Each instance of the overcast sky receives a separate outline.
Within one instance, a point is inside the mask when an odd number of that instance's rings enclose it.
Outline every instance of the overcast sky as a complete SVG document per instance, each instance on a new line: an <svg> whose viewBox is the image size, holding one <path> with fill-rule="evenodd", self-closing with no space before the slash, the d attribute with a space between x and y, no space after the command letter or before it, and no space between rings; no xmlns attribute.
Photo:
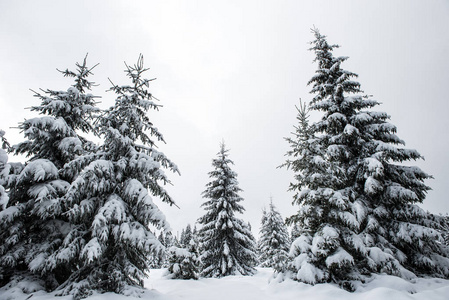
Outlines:
<svg viewBox="0 0 449 300"><path fill-rule="evenodd" d="M224 138L237 172L246 211L242 218L252 224L253 232L258 235L262 208L269 203L270 195L284 217L294 214L298 208L291 206L292 194L286 191L294 175L287 170L275 168L285 161L284 153L290 148L283 138L289 136L296 122L296 106L301 98L308 103L312 97L306 84L317 68L309 43L314 38L309 29L315 26L328 37L328 42L342 45L333 55L351 57L342 67L358 74L362 89L383 104L376 109L391 114L391 123L398 127L398 136L405 141L408 148L416 149L425 157L425 161L411 162L435 177L425 182L432 187L422 207L435 213L449 213L447 190L449 179L449 100L447 90L449 82L449 1L439 1L210 1L0 1L0 128L5 130L11 143L21 142L23 136L14 128L24 118L36 116L23 108L40 103L30 90L45 89L66 90L73 82L61 76L55 69L74 68L75 61L81 62L87 52L90 65L100 63L91 79L100 84L92 93L102 96L100 107L107 108L114 103L114 94L105 92L110 86L107 77L117 84L129 84L124 75L124 61L133 64L141 52L144 56L149 78L157 78L149 89L164 107L158 112L151 112L150 117L165 137L167 144L159 146L161 150L179 166L182 175L168 174L174 185L167 188L181 209L158 203L174 230L178 231L188 223L192 224L203 214L201 193L209 179L207 173L212 170L211 161L219 150L219 143ZM10 162L20 159L10 156Z"/></svg>

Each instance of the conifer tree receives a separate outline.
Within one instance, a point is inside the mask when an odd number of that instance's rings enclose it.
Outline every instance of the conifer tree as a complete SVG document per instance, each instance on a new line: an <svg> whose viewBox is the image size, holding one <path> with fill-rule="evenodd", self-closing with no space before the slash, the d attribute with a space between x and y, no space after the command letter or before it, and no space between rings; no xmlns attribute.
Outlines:
<svg viewBox="0 0 449 300"><path fill-rule="evenodd" d="M168 268L168 273L170 278L175 279L198 279L199 275L199 263L198 242L193 236L192 230L189 223L182 231L179 243L179 247L175 246L170 247L167 252Z"/></svg>
<svg viewBox="0 0 449 300"><path fill-rule="evenodd" d="M299 107L295 107L298 113L296 118L298 122L298 126L294 126L295 130L293 134L293 138L289 137L285 139L291 146L291 150L287 151L288 160L280 167L286 167L294 171L295 182L290 183L289 190L295 193L293 203L295 204L300 197L304 187L317 187L326 185L332 178L329 171L331 167L327 161L319 139L314 137L312 130L309 125L309 107L300 100ZM309 224L303 222L299 225L298 215L294 215L286 219L287 224L292 225L295 230L293 239L295 239L300 236L303 231L306 235L309 229ZM319 212L312 209L307 212L308 216L312 218L312 214L316 214ZM319 215L315 215L313 218L319 219ZM323 192L320 189L317 193Z"/></svg>
<svg viewBox="0 0 449 300"><path fill-rule="evenodd" d="M192 239L197 242L198 242L198 236L199 234L196 224L195 224L192 231Z"/></svg>
<svg viewBox="0 0 449 300"><path fill-rule="evenodd" d="M0 149L0 215L7 206L9 199L6 189L7 178L9 173L8 168L8 157L7 153L4 148L7 148L6 140L4 136L5 132L0 129L0 138L2 143ZM7 283L7 279L5 277L5 270L0 265L0 287Z"/></svg>
<svg viewBox="0 0 449 300"><path fill-rule="evenodd" d="M185 229L184 228L181 234L180 241L181 248L182 247L187 248L189 245L192 238L192 230L190 224L188 224Z"/></svg>
<svg viewBox="0 0 449 300"><path fill-rule="evenodd" d="M45 116L26 120L19 126L28 140L15 146L15 154L25 154L32 161L43 158L52 162L58 170L62 170L66 163L70 162L78 156L87 152L95 145L83 137L79 135L81 133L90 133L93 129L91 123L93 119L97 116L99 109L95 107L95 100L96 96L88 93L95 84L87 79L97 65L91 67L87 67L87 55L82 64L76 63L77 68L75 72L67 69L64 71L58 71L65 77L73 77L75 82L67 91L42 90L43 93L35 92L35 96L41 100L41 105L31 107L31 111L36 111ZM62 176L64 180L71 182L75 176L74 174L66 174L63 172Z"/></svg>
<svg viewBox="0 0 449 300"><path fill-rule="evenodd" d="M296 223L294 223L291 231L291 241L293 241L301 235L301 232L298 224Z"/></svg>
<svg viewBox="0 0 449 300"><path fill-rule="evenodd" d="M197 221L202 227L199 234L202 269L201 275L205 277L220 277L239 274L244 275L252 275L255 271L254 267L256 262L255 245L255 240L246 223L234 215L237 213L243 213L244 209L240 202L244 199L237 194L242 190L238 187L237 174L230 168L233 163L228 157L229 150L226 150L224 143L222 143L218 157L211 162L215 169L208 174L213 180L206 185L206 189L203 193L203 197L207 199L202 205L206 210L206 214Z"/></svg>
<svg viewBox="0 0 449 300"><path fill-rule="evenodd" d="M194 225L192 232L192 238L190 243L193 243L194 245L195 252L198 258L198 273L200 276L200 271L203 269L200 257L200 243L199 232L197 229L196 225Z"/></svg>
<svg viewBox="0 0 449 300"><path fill-rule="evenodd" d="M74 174L64 172L63 167L78 155L85 154L93 145L80 136L79 132L89 132L91 128L90 121L97 111L95 107L94 96L86 92L93 84L87 79L92 73L92 68L87 67L86 58L82 64L76 64L77 72L65 71L60 72L65 76L75 77L75 83L66 91L44 90L40 93L36 92L34 96L41 100L41 105L31 107L31 111L35 111L43 116L28 119L21 123L19 127L27 139L10 149L17 154L25 154L29 159L24 166L9 171L7 182L7 187L9 191L9 201L0 219L0 265L8 276L31 273L45 280L46 288L51 290L61 283L66 280L71 271L69 266L59 260L51 260L50 256L61 243L70 225L62 215L59 202L60 197L64 195L70 183L74 179ZM51 268L46 267L51 264Z"/></svg>
<svg viewBox="0 0 449 300"><path fill-rule="evenodd" d="M291 253L294 259L290 267L294 279L308 283L337 282L347 288L352 289L345 281L359 279L373 273L386 273L408 278L418 275L449 277L448 251L440 243L441 237L429 215L416 205L424 200L428 188L423 181L431 177L417 167L404 166L403 162L423 158L417 151L404 148L404 142L396 136L396 127L388 122L390 117L385 113L372 110L380 103L366 96L361 96L360 84L352 79L358 75L340 68L346 57L334 57L331 51L338 46L328 44L325 36L314 30L315 39L312 43L318 66L316 74L309 82L315 95L310 104L310 110L323 112L322 120L308 126L302 119L301 110L298 117L300 124L294 137L289 140L292 146L286 165L294 171L296 182L290 186L295 192L294 203L300 206L298 213L288 219L290 223L298 223L301 228L301 234L292 245Z"/></svg>
<svg viewBox="0 0 449 300"><path fill-rule="evenodd" d="M165 247L170 247L175 244L175 238L172 233L173 232L169 232L165 234Z"/></svg>
<svg viewBox="0 0 449 300"><path fill-rule="evenodd" d="M159 269L163 267L165 262L166 256L166 248L165 250L159 251L155 253L153 253L150 257L150 268L155 269ZM166 247L165 242L165 240L163 232L160 232L159 236L158 237L158 241L165 247Z"/></svg>
<svg viewBox="0 0 449 300"><path fill-rule="evenodd" d="M190 239L189 244L182 248L174 246L170 247L168 251L168 276L172 279L195 279L195 280L199 278L199 263L197 246L194 240Z"/></svg>
<svg viewBox="0 0 449 300"><path fill-rule="evenodd" d="M165 233L161 232L158 237L159 242L164 246L166 246L166 242L165 239L164 234Z"/></svg>
<svg viewBox="0 0 449 300"><path fill-rule="evenodd" d="M288 254L290 246L290 241L287 228L280 214L271 201L268 210L264 210L261 222L259 249L259 263L261 267L271 267L277 272L281 272L285 270L285 266L288 260Z"/></svg>
<svg viewBox="0 0 449 300"><path fill-rule="evenodd" d="M77 298L88 296L93 291L123 293L126 287L142 287L144 278L149 267L151 254L163 251L164 247L153 233L152 228L168 233L169 226L164 216L154 202L152 196L157 197L171 205L175 203L162 186L170 182L162 169L178 172L177 167L162 153L156 150L156 142L165 142L162 135L150 120L146 113L151 109L158 110L160 106L156 103L148 88L151 81L143 77L143 73L148 70L143 65L143 59L141 55L134 66L126 66L126 75L131 79L131 85L113 85L110 90L116 94L115 105L105 111L98 123L98 131L104 142L95 156L83 157L80 161L92 161L82 169L64 197L65 204L70 208L68 212L71 222L76 225L68 234L55 256L62 259L76 262L79 267L61 288L63 294L73 294ZM69 165L74 168L81 164Z"/></svg>
<svg viewBox="0 0 449 300"><path fill-rule="evenodd" d="M180 238L179 237L180 245L184 239L185 233L185 229L184 227L181 231Z"/></svg>
<svg viewBox="0 0 449 300"><path fill-rule="evenodd" d="M169 249L173 246L179 246L179 244L177 241L176 237L173 236L172 232L167 232L169 233L166 233L163 245L165 246L165 250L163 253L164 260L163 261L162 268L168 268L169 264L168 263L168 253Z"/></svg>

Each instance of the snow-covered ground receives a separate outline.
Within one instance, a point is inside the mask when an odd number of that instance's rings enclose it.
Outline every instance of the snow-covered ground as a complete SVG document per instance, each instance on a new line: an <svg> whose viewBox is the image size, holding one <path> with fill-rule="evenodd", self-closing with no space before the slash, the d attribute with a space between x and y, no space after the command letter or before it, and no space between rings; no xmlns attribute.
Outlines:
<svg viewBox="0 0 449 300"><path fill-rule="evenodd" d="M170 280L163 276L165 270L151 270L151 276L145 282L147 290L141 295L141 299L166 300L256 300L295 300L299 299L326 300L361 300L390 300L449 300L449 280L435 279L417 279L413 282L409 282L396 277L383 275L374 277L369 283L359 286L356 292L350 293L330 284L322 284L313 286L288 280L281 282L271 281L272 270L265 268L258 268L258 273L253 276L230 276L219 279L183 280ZM28 294L23 293L20 289L29 287L18 287L5 291L0 289L0 300L23 300L27 299L34 300L70 300L71 296L59 297L40 291L33 293L32 297ZM136 298L108 293L89 297L88 300L131 300Z"/></svg>

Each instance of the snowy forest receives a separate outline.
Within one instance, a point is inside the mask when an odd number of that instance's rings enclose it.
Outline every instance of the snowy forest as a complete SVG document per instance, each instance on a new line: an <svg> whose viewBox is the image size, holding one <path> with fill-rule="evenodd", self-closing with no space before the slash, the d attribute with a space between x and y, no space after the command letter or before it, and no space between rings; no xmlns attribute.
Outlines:
<svg viewBox="0 0 449 300"><path fill-rule="evenodd" d="M36 116L18 123L24 141L13 145L8 142L8 129L0 130L2 145L0 151L0 295L7 295L18 286L32 286L28 293L43 291L52 295L83 299L97 294L110 293L139 297L145 291L145 280L160 269L167 280L194 280L234 276L251 277L263 270L270 270L270 280L278 284L288 281L313 286L326 283L352 293L377 275L390 275L411 283L418 278L449 279L449 216L429 212L420 207L431 187L426 183L432 176L413 164L423 158L417 150L406 148L388 114L380 110L381 104L363 91L357 74L344 69L348 57L333 55L337 47L314 27L309 50L313 53L316 70L307 83L311 94L302 96L294 109L297 118L291 121L293 133L286 132L284 138L290 149L284 157L279 157L279 167L294 174L288 184L293 196L290 215L282 216L273 200L261 210L260 224L251 224L244 219L245 203L232 156L232 145L217 140L217 156L204 158L211 162L208 182L204 182L204 191L198 197L204 215L192 221L177 235L172 229L163 209L179 206L166 187L172 184L171 177L183 175L176 164L159 149L166 144L163 132L151 118L151 114L164 114L163 103L151 92L153 83L142 55L133 63L124 65L127 82L117 83L112 77L106 95L93 95L95 65L87 56L72 69L58 70L61 76L69 78L72 84L57 91L45 88L33 92L37 104L29 108ZM114 97L114 104L105 110L98 107L98 98ZM24 155L26 162L13 162L16 155ZM320 115L318 121L311 121L310 114Z"/></svg>

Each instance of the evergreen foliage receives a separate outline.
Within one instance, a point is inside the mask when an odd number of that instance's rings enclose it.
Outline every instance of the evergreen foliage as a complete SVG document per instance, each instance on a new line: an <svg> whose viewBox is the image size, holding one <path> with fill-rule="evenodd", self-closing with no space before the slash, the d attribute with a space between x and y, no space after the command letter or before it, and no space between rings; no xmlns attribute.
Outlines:
<svg viewBox="0 0 449 300"><path fill-rule="evenodd" d="M299 123L293 138L287 139L293 149L287 153L289 157L285 165L295 172L295 182L289 187L295 192L294 204L299 205L299 212L288 219L289 224L299 223L302 233L293 243L290 254L293 258L290 268L294 279L309 283L336 282L351 290L346 280L359 280L372 273L385 273L407 278L425 275L449 277L449 262L447 249L441 243L441 235L436 229L439 225L425 212L416 205L424 200L429 187L425 185L424 180L432 177L417 167L405 166L404 162L423 158L417 151L404 148L404 142L396 136L396 127L388 122L390 117L385 113L372 110L380 103L366 96L361 96L360 84L352 79L358 75L340 68L347 57L334 57L331 51L338 46L328 44L326 38L314 29L315 39L312 43L318 66L315 76L309 81L314 95L309 107L313 111L322 112L322 120L309 125L305 107L299 109L298 119Z"/></svg>
<svg viewBox="0 0 449 300"><path fill-rule="evenodd" d="M73 226L66 236L62 245L54 255L54 259L75 263L78 267L61 288L61 294L72 294L77 298L88 296L93 291L123 293L127 287L142 287L144 278L149 267L151 254L163 251L164 247L153 233L151 227L168 233L169 227L165 217L153 201L152 196L157 197L170 204L175 203L162 186L170 182L162 169L178 172L177 168L163 153L156 151L156 142L165 142L162 135L148 118L147 113L150 109L158 110L160 105L156 104L148 88L151 80L143 78L144 68L142 55L135 66L126 66L126 75L131 79L131 85L118 86L113 84L110 90L116 94L115 105L104 112L97 124L97 131L104 141L95 154L82 156L65 167L74 169L78 175L64 196L64 203L69 209L67 213Z"/></svg>
<svg viewBox="0 0 449 300"><path fill-rule="evenodd" d="M24 166L17 164L6 171L6 186L9 190L9 201L0 216L0 266L5 277L30 273L45 279L47 289L53 289L66 280L71 271L69 266L58 260L51 260L51 255L60 244L71 226L61 214L60 199L65 193L74 177L72 173L63 171L64 166L78 156L88 151L93 145L77 134L81 132L89 132L91 128L90 122L97 111L93 95L85 93L93 84L87 80L93 68L87 67L85 58L83 64L76 64L77 72L63 71L62 75L75 77L75 84L65 91L45 90L42 94L35 92L34 96L40 99L40 105L31 107L32 111L38 112L41 116L25 120L18 126L27 139L9 150L26 155L29 159Z"/></svg>
<svg viewBox="0 0 449 300"><path fill-rule="evenodd" d="M170 247L168 251L168 274L171 279L195 279L195 280L199 278L199 263L197 246L194 240L192 238L184 248L174 246Z"/></svg>
<svg viewBox="0 0 449 300"><path fill-rule="evenodd" d="M90 90L95 83L88 81L88 76L92 75L92 69L97 66L89 68L87 65L87 55L82 64L76 63L77 69L75 72L67 70L60 72L66 77L73 77L75 82L67 91L42 90L43 93L34 92L36 97L41 100L41 105L31 107L31 111L36 111L40 114L46 116L25 120L19 127L28 140L15 146L15 154L25 154L32 161L39 159L46 159L52 162L58 170L63 169L64 165L94 147L93 143L80 136L78 132L88 133L92 131L91 121L97 116L99 109L95 107L95 100L96 96L86 92ZM63 179L69 181L73 180L74 174L63 174Z"/></svg>
<svg viewBox="0 0 449 300"><path fill-rule="evenodd" d="M159 251L150 255L150 262L149 267L152 269L159 269L163 267L164 267L165 262L166 258L166 250L169 248L166 248L165 240L163 232L160 232L159 237L158 235L158 240L165 248L165 250Z"/></svg>
<svg viewBox="0 0 449 300"><path fill-rule="evenodd" d="M197 229L196 225L194 225L192 232L192 238L190 242L191 243L193 243L195 248L194 248L196 252L195 252L198 258L198 269L199 273L198 273L200 276L200 271L203 269L200 257L200 243L199 232Z"/></svg>
<svg viewBox="0 0 449 300"><path fill-rule="evenodd" d="M449 215L447 214L444 216L439 216L440 221L441 225L441 231L445 245L449 247Z"/></svg>
<svg viewBox="0 0 449 300"><path fill-rule="evenodd" d="M0 137L2 144L0 148L0 212L5 209L8 203L9 199L5 189L7 176L8 157L7 152L4 150L9 147L9 144L4 136L5 132L4 131L0 129ZM0 280L2 279L0 276Z"/></svg>
<svg viewBox="0 0 449 300"><path fill-rule="evenodd" d="M5 130L4 132L1 128L0 130L0 134L1 144L0 149L2 149L4 151L9 151L11 148L10 144L7 140L5 136ZM2 155L7 155L6 152L1 152L4 154ZM4 158L4 156L1 157Z"/></svg>
<svg viewBox="0 0 449 300"><path fill-rule="evenodd" d="M163 258L164 256L162 267L164 268L168 268L169 264L168 263L168 253L169 249L173 246L179 246L179 244L177 241L176 237L173 236L172 232L169 232L165 234L165 237L163 245L165 246L165 250L163 253Z"/></svg>
<svg viewBox="0 0 449 300"><path fill-rule="evenodd" d="M280 214L271 201L268 210L263 210L263 214L261 224L259 246L259 265L262 267L271 267L277 272L281 272L285 271L285 266L288 260L288 254L291 242L290 241L287 228Z"/></svg>
<svg viewBox="0 0 449 300"><path fill-rule="evenodd" d="M298 224L296 223L294 223L291 231L291 241L293 241L301 235L301 232Z"/></svg>
<svg viewBox="0 0 449 300"><path fill-rule="evenodd" d="M192 239L192 230L190 224L188 224L184 230L183 228L183 230L180 237L180 243L181 247L187 248L189 246L190 242Z"/></svg>
<svg viewBox="0 0 449 300"><path fill-rule="evenodd" d="M254 267L256 263L255 244L254 238L246 223L234 215L237 213L242 213L244 210L243 206L238 203L244 200L238 194L241 190L238 186L237 175L230 167L233 163L228 157L229 150L226 150L223 142L217 159L213 159L212 164L215 169L208 174L213 179L206 185L206 189L203 193L203 197L207 199L202 205L206 210L206 214L197 221L202 225L199 234L202 269L201 275L205 277L220 277L239 274L244 275L252 275L255 271Z"/></svg>

